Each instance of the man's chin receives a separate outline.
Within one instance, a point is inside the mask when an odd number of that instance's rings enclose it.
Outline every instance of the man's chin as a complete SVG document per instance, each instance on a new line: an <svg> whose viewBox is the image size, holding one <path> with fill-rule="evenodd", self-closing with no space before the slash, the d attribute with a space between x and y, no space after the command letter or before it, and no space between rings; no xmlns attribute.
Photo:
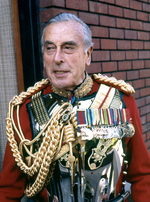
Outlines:
<svg viewBox="0 0 150 202"><path fill-rule="evenodd" d="M69 85L71 84L66 85L68 84L63 84L63 82L59 82L61 83L53 84L53 85L58 88L61 89L70 90L71 92L74 88L71 86Z"/></svg>

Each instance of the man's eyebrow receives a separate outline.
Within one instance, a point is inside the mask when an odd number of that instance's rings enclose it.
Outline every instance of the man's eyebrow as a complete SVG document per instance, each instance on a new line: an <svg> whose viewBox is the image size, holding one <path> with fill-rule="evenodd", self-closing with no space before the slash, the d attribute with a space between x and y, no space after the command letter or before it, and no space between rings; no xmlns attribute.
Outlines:
<svg viewBox="0 0 150 202"><path fill-rule="evenodd" d="M43 45L50 44L55 44L51 41L48 40L44 41Z"/></svg>
<svg viewBox="0 0 150 202"><path fill-rule="evenodd" d="M74 41L67 41L62 44L64 45L69 45L78 46L78 43Z"/></svg>
<svg viewBox="0 0 150 202"><path fill-rule="evenodd" d="M67 41L63 42L61 46L68 45L74 46L78 46L78 43L74 41ZM44 41L43 45L53 44L56 45L51 41L48 40Z"/></svg>

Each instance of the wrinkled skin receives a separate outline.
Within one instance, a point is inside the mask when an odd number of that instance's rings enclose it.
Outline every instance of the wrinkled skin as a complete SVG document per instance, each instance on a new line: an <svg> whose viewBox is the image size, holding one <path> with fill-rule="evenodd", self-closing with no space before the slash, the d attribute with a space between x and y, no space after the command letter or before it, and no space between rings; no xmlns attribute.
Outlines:
<svg viewBox="0 0 150 202"><path fill-rule="evenodd" d="M85 73L84 73L86 66L89 66L91 61L91 54L93 49L91 46L85 53L84 48L84 34L82 26L78 22L74 21L68 21L70 22L65 22L53 23L47 26L46 30L45 31L43 39L44 43L43 52L43 63L48 77L53 85L59 88L67 89L68 90L72 90L83 81L85 77Z"/></svg>

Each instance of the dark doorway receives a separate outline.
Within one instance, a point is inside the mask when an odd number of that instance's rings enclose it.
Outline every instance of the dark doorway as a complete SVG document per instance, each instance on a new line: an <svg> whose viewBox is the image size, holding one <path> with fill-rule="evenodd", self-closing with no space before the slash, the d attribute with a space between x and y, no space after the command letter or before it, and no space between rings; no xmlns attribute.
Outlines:
<svg viewBox="0 0 150 202"><path fill-rule="evenodd" d="M40 38L41 38L40 33L39 12L38 0L18 0L19 17L20 25L21 44L22 52L23 67L24 81L25 91L29 86L33 86L35 82L36 82L42 79L43 75L42 55L41 51Z"/></svg>

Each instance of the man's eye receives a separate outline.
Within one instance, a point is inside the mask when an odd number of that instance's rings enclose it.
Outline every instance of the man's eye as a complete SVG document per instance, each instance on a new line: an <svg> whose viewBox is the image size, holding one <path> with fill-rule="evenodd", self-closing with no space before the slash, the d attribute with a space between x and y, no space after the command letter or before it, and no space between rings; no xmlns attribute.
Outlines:
<svg viewBox="0 0 150 202"><path fill-rule="evenodd" d="M74 46L64 46L63 49L65 53L69 54L73 53L75 49Z"/></svg>
<svg viewBox="0 0 150 202"><path fill-rule="evenodd" d="M54 46L47 46L47 50L53 50L54 48Z"/></svg>
<svg viewBox="0 0 150 202"><path fill-rule="evenodd" d="M68 46L64 47L67 49L72 49L72 47Z"/></svg>
<svg viewBox="0 0 150 202"><path fill-rule="evenodd" d="M51 45L47 45L46 47L45 45L45 50L48 54L52 54L55 50L55 46Z"/></svg>

